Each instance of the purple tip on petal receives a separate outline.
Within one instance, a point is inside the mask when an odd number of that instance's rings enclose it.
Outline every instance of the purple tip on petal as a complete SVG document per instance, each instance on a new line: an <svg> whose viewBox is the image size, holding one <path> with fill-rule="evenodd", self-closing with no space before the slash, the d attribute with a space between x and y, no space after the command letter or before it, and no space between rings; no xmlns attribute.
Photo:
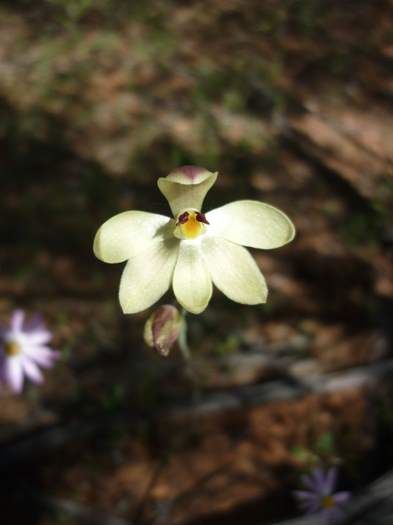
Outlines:
<svg viewBox="0 0 393 525"><path fill-rule="evenodd" d="M198 184L202 182L207 178L214 174L204 168L196 166L186 165L188 166L182 166L174 170L168 175L167 175L166 179L170 181L185 185L191 185Z"/></svg>
<svg viewBox="0 0 393 525"><path fill-rule="evenodd" d="M188 178L193 182L195 181L198 176L199 175L207 170L201 167L190 165L184 165L175 170L176 172L177 173L182 174Z"/></svg>

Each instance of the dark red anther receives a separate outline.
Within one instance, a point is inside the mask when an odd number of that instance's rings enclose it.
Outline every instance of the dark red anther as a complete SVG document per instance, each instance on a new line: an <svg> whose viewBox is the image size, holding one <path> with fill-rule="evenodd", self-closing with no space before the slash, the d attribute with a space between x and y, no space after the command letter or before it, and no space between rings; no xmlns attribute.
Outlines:
<svg viewBox="0 0 393 525"><path fill-rule="evenodd" d="M206 224L210 224L206 218L206 216L202 213L197 213L196 216L197 221Z"/></svg>
<svg viewBox="0 0 393 525"><path fill-rule="evenodd" d="M187 211L183 213L178 217L177 223L180 224L184 224L188 221L189 215L189 214Z"/></svg>

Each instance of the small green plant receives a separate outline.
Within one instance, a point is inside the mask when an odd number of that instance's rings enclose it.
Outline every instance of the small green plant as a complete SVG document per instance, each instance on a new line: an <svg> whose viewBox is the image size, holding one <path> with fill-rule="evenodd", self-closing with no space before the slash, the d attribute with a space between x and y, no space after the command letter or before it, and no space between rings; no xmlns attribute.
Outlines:
<svg viewBox="0 0 393 525"><path fill-rule="evenodd" d="M378 215L361 213L354 213L344 224L341 230L342 237L347 244L354 247L367 244L372 245L376 243L380 236L380 219Z"/></svg>
<svg viewBox="0 0 393 525"><path fill-rule="evenodd" d="M214 349L214 353L218 356L223 356L236 352L236 351L239 347L239 338L232 334L227 336L224 340L218 342Z"/></svg>
<svg viewBox="0 0 393 525"><path fill-rule="evenodd" d="M334 435L330 432L327 432L320 435L310 447L306 447L301 445L295 445L292 449L292 454L295 458L302 466L304 468L311 468L320 463L333 464L337 462L337 458Z"/></svg>
<svg viewBox="0 0 393 525"><path fill-rule="evenodd" d="M59 10L62 17L67 20L73 22L77 22L90 11L93 9L108 7L110 2L109 0L47 0L48 3L52 5Z"/></svg>

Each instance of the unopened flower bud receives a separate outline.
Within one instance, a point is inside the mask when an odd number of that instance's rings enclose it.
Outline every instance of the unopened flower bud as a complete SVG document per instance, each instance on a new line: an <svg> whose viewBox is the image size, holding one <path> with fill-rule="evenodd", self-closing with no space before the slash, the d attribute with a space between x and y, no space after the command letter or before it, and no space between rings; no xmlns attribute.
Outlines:
<svg viewBox="0 0 393 525"><path fill-rule="evenodd" d="M167 356L170 350L178 338L184 321L178 310L173 305L162 305L154 311L146 322L144 329L144 339L147 345L153 348L163 356Z"/></svg>

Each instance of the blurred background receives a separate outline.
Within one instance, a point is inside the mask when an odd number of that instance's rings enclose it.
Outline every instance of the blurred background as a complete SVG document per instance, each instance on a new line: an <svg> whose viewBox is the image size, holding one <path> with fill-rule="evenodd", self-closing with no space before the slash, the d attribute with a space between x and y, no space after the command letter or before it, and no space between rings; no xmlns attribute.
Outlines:
<svg viewBox="0 0 393 525"><path fill-rule="evenodd" d="M318 464L339 468L339 487L356 492L393 467L393 413L391 352L393 279L392 166L393 45L391 0L225 0L193 1L148 0L138 2L119 0L2 0L0 7L0 320L6 325L14 308L43 314L54 335L53 345L63 355L40 387L27 384L21 396L0 390L0 498L3 524L49 525L86 523L116 525L270 524L300 515L291 491L299 487L299 475ZM267 279L270 293L268 304L252 308L232 303L217 292L204 315L189 317L192 375L176 349L165 360L143 345L142 329L149 312L124 317L117 302L117 289L123 265L103 265L92 255L92 240L99 225L113 214L133 208L168 214L168 205L156 187L156 180L183 164L200 165L221 175L205 201L206 210L236 199L253 198L278 206L292 218L299 232L294 242L282 249L254 254ZM170 293L162 302L174 301Z"/></svg>

